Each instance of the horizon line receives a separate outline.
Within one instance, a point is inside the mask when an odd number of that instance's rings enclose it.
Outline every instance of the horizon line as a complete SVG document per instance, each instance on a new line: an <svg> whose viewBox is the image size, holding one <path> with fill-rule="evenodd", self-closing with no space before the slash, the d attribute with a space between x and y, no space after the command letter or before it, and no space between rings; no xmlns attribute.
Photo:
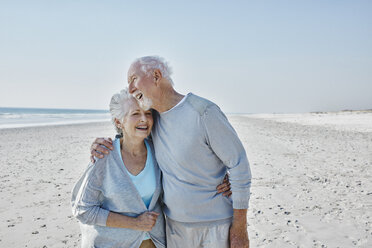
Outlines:
<svg viewBox="0 0 372 248"><path fill-rule="evenodd" d="M108 109L93 109L77 108L52 108L32 107L6 107L0 106L0 110L1 108L14 109L37 109L54 110L93 110L98 111L96 110L102 111L106 111L110 112L109 111Z"/></svg>

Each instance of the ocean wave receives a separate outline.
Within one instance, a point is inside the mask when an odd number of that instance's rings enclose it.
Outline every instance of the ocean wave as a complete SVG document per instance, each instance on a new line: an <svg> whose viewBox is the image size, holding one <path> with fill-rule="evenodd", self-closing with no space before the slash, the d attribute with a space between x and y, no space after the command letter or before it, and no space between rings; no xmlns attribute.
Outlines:
<svg viewBox="0 0 372 248"><path fill-rule="evenodd" d="M109 119L87 119L85 120L74 120L49 122L31 123L14 123L0 124L0 129L20 128L34 127L45 126L53 126L57 125L58 126L63 125L80 124L89 123L108 122L111 120Z"/></svg>
<svg viewBox="0 0 372 248"><path fill-rule="evenodd" d="M103 121L107 121L111 119L108 111L96 110L77 110L65 109L67 110L59 109L40 109L4 108L0 108L0 129L3 128L24 127L31 126L54 125L59 125L77 123L81 123Z"/></svg>
<svg viewBox="0 0 372 248"><path fill-rule="evenodd" d="M96 113L98 114L88 114L84 113L76 114L14 114L2 113L4 114L0 114L0 119L14 119L18 118L22 119L27 118L41 118L39 117L48 118L72 118L83 117L81 118L88 117L108 117L111 115L109 114L102 114Z"/></svg>

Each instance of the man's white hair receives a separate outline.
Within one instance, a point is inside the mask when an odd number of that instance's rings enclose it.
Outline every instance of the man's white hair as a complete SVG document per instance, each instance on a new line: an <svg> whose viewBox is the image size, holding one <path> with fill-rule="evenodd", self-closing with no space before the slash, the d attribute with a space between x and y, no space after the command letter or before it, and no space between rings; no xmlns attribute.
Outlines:
<svg viewBox="0 0 372 248"><path fill-rule="evenodd" d="M125 88L118 93L114 94L111 99L110 103L109 108L111 114L112 122L113 123L118 134L122 135L123 133L122 129L121 129L116 126L115 119L117 119L121 122L123 122L125 116L128 112L129 110L129 106L128 101L134 97L129 93L128 88Z"/></svg>
<svg viewBox="0 0 372 248"><path fill-rule="evenodd" d="M140 67L141 71L145 73L147 76L151 76L153 71L153 70L157 69L161 72L163 77L166 78L173 86L173 80L171 79L172 71L171 67L167 64L169 63L165 61L165 59L159 56L144 56L146 57L141 57L136 59L132 64L138 64Z"/></svg>

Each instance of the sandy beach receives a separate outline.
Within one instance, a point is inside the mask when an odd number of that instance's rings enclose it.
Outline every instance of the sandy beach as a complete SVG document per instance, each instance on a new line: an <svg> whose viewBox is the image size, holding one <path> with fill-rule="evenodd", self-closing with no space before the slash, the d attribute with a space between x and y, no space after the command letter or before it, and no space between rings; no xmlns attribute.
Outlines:
<svg viewBox="0 0 372 248"><path fill-rule="evenodd" d="M247 151L253 175L250 206L248 218L251 247L372 247L372 112L341 112L333 113L238 115L230 115L229 119L238 133ZM113 137L114 130L110 122L56 126L20 128L0 130L0 247L80 247L80 232L77 220L72 217L70 205L70 193L74 184L89 163L89 146L96 137Z"/></svg>

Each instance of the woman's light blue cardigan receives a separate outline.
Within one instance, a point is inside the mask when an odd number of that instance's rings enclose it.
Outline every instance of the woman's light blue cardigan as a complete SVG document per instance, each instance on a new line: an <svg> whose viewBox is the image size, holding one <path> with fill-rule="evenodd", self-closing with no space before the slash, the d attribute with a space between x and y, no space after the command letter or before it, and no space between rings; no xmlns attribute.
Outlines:
<svg viewBox="0 0 372 248"><path fill-rule="evenodd" d="M135 217L147 211L154 211L160 213L152 230L148 233L157 248L162 247L166 247L165 234L165 222L159 197L162 192L161 177L161 173L155 158L154 149L151 141L148 140L153 158L156 178L156 188L148 210L136 188L125 169L123 163L115 150L111 152L102 159L98 159L94 164L90 164L83 175L76 184L72 193L72 207L73 215L79 220L82 233L82 247L116 248L138 248L145 237L146 232L125 228L114 228L106 226L106 220L110 211L128 216Z"/></svg>

